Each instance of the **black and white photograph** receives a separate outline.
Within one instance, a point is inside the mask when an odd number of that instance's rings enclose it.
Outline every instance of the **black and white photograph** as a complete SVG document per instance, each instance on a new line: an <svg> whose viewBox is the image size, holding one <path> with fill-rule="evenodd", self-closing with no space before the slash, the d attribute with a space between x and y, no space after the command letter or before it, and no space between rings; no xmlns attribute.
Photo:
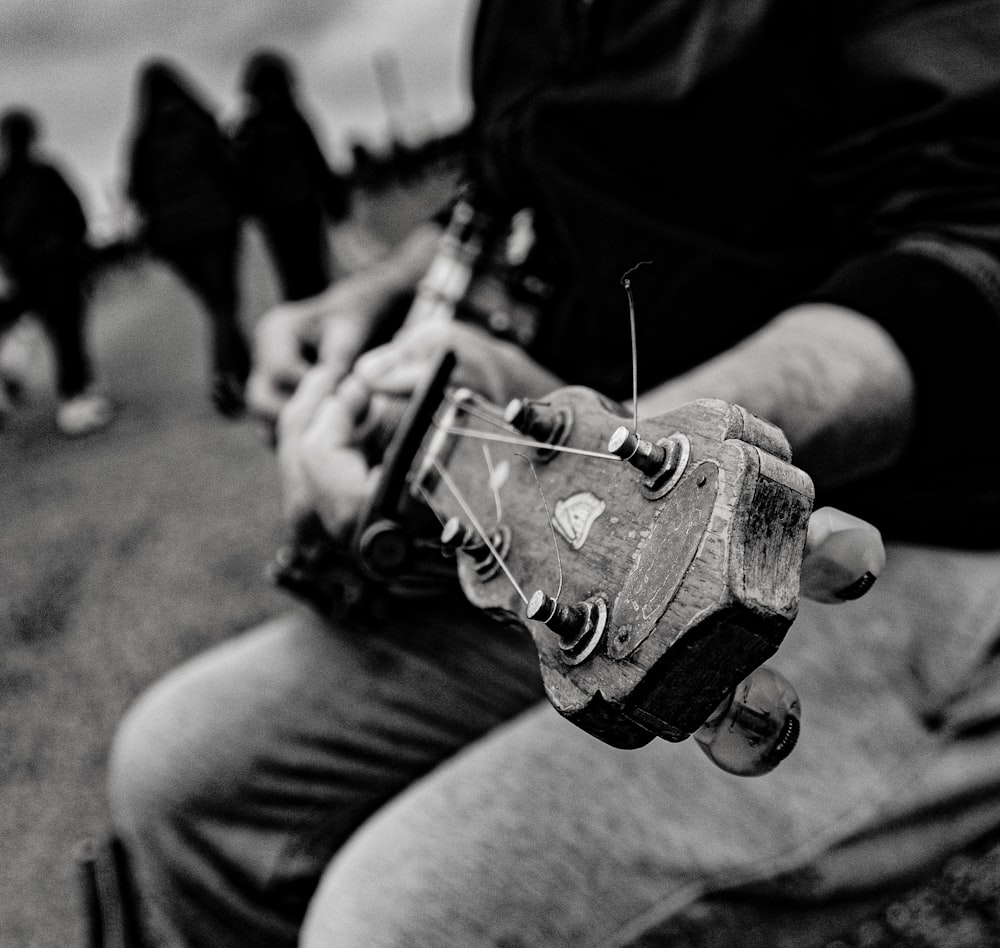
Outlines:
<svg viewBox="0 0 1000 948"><path fill-rule="evenodd" d="M1000 383L1000 0L216 0L2 0L0 33L0 948L989 948L1000 944L1000 481Z"/></svg>

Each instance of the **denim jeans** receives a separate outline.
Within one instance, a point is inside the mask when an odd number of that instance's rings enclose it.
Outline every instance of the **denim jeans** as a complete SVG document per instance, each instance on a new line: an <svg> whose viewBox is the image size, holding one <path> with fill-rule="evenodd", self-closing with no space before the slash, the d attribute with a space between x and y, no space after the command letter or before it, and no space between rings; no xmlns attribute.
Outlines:
<svg viewBox="0 0 1000 948"><path fill-rule="evenodd" d="M716 769L692 741L625 751L610 748L565 721L540 697L537 661L527 636L483 621L459 604L412 604L379 620L375 629L333 628L298 612L241 636L172 673L138 701L121 726L111 761L111 798L117 825L132 858L141 892L164 930L180 945L366 948L608 948L629 945L705 897L733 890L793 901L820 914L828 901L893 885L1000 825L1000 665L994 653L1000 627L1000 555L895 546L882 578L864 599L840 607L807 603L771 665L789 678L803 699L803 733L792 756L768 776L740 779Z"/></svg>

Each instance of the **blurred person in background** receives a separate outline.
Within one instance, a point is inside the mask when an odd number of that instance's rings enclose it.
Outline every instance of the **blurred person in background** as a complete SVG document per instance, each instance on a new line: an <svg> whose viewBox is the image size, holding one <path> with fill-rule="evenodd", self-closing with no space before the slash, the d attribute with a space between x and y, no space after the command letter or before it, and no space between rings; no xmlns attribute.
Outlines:
<svg viewBox="0 0 1000 948"><path fill-rule="evenodd" d="M246 100L245 110L231 133L233 152L237 165L244 208L258 222L279 278L280 297L285 301L297 301L318 295L330 285L332 266L328 227L348 216L348 187L344 178L332 169L297 101L296 77L289 59L276 51L264 50L253 53L244 67L241 84Z"/></svg>
<svg viewBox="0 0 1000 948"><path fill-rule="evenodd" d="M237 173L227 141L210 109L176 65L155 59L140 68L137 87L137 108L129 153L127 194L138 213L142 238L152 253L171 266L202 304L210 320L211 376L210 397L219 414L237 418L244 410L244 388L250 365L249 348L240 323L238 276L241 217Z"/></svg>
<svg viewBox="0 0 1000 948"><path fill-rule="evenodd" d="M37 118L27 109L11 108L0 119L0 262L5 286L0 304L0 333L25 313L35 314L53 343L57 374L56 383L59 402L56 415L57 426L64 435L79 436L100 429L111 421L114 409L107 398L93 388L94 374L87 348L85 320L86 314L89 252L86 217L79 199L59 170L38 155L39 128ZM11 410L17 385L6 380L0 398L0 408Z"/></svg>
<svg viewBox="0 0 1000 948"><path fill-rule="evenodd" d="M572 948L685 943L821 946L892 891L1000 826L999 445L988 424L1000 411L994 364L1000 345L1000 6L974 0L864 3L539 3L535 0L489 0L480 4L471 63L475 110L468 172L481 206L500 219L530 207L552 294L540 311L536 335L520 347L458 320L406 324L387 345L364 353L393 299L417 286L439 249L440 227L428 222L384 261L332 288L324 312L266 314L255 373L283 406L278 447L290 520L316 516L342 552L379 475L355 442L373 394L410 392L446 345L459 355L457 380L496 402L542 396L565 380L626 400L631 394L630 332L619 279L639 261L654 261L635 276L640 416L649 417L701 396L731 400L782 427L818 498L871 519L889 539L887 566L869 595L845 607L802 601L797 623L772 662L802 694L804 730L793 755L772 773L749 780L715 770L689 741L625 751L608 748L542 705L538 659L530 642L450 596L414 601L374 596L344 621L297 611L241 635L174 671L139 700L122 725L111 758L111 807L147 904L178 945L331 948Z"/></svg>

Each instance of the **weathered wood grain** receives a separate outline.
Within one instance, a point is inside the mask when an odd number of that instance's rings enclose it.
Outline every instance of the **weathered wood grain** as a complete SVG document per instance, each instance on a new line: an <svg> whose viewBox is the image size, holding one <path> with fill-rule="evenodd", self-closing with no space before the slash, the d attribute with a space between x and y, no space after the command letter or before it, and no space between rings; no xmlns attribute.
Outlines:
<svg viewBox="0 0 1000 948"><path fill-rule="evenodd" d="M560 713L599 738L617 746L637 747L657 736L680 741L696 730L734 687L775 651L797 612L799 575L813 495L811 480L791 464L788 444L779 430L737 406L716 400L701 400L640 424L640 436L652 442L682 433L691 450L681 474L662 496L649 488L644 474L620 459L548 452L438 433L426 442L410 490L429 501L441 516L475 520L488 535L502 527L511 540L504 561L520 592L500 569L485 577L471 554L459 552L459 575L465 593L476 606L525 625L535 641L547 694ZM524 599L539 589L566 605L601 599L607 605L607 626L593 653L574 665L558 635L542 622L526 619ZM598 394L581 387L552 392L546 404L570 419L565 447L604 454L614 428L628 423ZM448 423L483 431L483 421L457 412ZM459 503L445 478L434 474L432 457L463 494ZM552 527L562 517L563 530Z"/></svg>

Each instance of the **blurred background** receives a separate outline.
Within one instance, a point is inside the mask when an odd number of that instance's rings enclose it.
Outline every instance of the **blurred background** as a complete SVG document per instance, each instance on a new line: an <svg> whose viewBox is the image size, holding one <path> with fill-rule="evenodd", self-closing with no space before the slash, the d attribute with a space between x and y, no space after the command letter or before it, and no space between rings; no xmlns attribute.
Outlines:
<svg viewBox="0 0 1000 948"><path fill-rule="evenodd" d="M285 54L297 74L297 98L345 202L325 219L327 276L334 281L382 254L415 222L441 206L454 184L461 131L470 107L464 83L470 0L321 0L5 0L0 5L0 110L25 106L40 123L40 151L76 191L87 218L92 266L86 282L85 338L98 390L114 407L114 421L83 437L67 437L57 424L56 356L32 309L0 331L0 380L17 399L0 415L0 854L0 946L59 948L85 943L75 854L82 839L100 835L108 825L103 783L111 737L126 707L148 684L193 654L290 607L292 599L269 580L267 569L285 536L273 450L261 426L237 411L227 415L208 397L213 383L211 294L202 293L175 262L145 245L125 196L128 148L135 129L137 71L151 56L167 57L182 71L224 130L242 111L239 77L249 55L262 46ZM260 315L286 296L281 274L256 218L241 218L235 245L236 321L248 340Z"/></svg>
<svg viewBox="0 0 1000 948"><path fill-rule="evenodd" d="M31 105L43 116L51 144L65 154L69 172L76 175L96 226L103 226L121 185L123 137L134 105L134 80L138 65L152 55L167 55L183 64L200 87L214 98L224 116L234 113L238 99L237 74L250 51L265 45L292 54L300 68L304 100L314 114L331 162L342 168L349 164L351 141L362 141L378 152L398 137L411 144L454 129L466 119L469 106L465 80L466 33L473 4L470 0L427 0L415 5L383 0L222 0L208 5L200 0L5 0L0 6L0 93L5 101Z"/></svg>

